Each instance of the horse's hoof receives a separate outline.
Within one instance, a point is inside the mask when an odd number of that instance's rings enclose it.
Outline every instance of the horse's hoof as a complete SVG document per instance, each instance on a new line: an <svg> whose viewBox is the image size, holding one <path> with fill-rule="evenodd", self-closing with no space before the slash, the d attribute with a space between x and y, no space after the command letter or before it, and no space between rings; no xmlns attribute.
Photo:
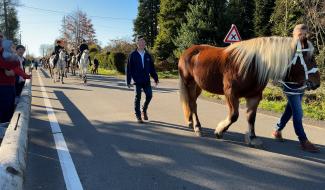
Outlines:
<svg viewBox="0 0 325 190"><path fill-rule="evenodd" d="M223 138L223 134L216 131L215 130L214 134L217 139L222 139Z"/></svg>
<svg viewBox="0 0 325 190"><path fill-rule="evenodd" d="M201 131L195 131L195 135L198 137L202 137L202 135Z"/></svg>
<svg viewBox="0 0 325 190"><path fill-rule="evenodd" d="M190 129L193 129L193 123L189 123L188 126Z"/></svg>
<svg viewBox="0 0 325 190"><path fill-rule="evenodd" d="M201 137L202 137L201 127L195 126L194 131L196 135L196 136Z"/></svg>
<svg viewBox="0 0 325 190"><path fill-rule="evenodd" d="M247 133L245 136L245 143L250 147L260 149L264 149L264 147L263 143L261 139L256 137L257 136L253 137L252 137Z"/></svg>

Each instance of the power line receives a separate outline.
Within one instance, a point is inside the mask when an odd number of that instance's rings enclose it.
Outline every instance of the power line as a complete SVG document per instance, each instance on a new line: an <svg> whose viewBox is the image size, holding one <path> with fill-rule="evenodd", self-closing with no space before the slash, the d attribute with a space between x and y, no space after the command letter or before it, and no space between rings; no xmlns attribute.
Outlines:
<svg viewBox="0 0 325 190"><path fill-rule="evenodd" d="M31 6L24 5L20 5L20 7L31 9L43 11L48 12L62 14L70 14L70 13L62 11L47 9L40 8ZM132 21L134 20L129 18L115 17L102 16L92 15L88 15L89 17L94 18L103 19L120 20L128 21Z"/></svg>

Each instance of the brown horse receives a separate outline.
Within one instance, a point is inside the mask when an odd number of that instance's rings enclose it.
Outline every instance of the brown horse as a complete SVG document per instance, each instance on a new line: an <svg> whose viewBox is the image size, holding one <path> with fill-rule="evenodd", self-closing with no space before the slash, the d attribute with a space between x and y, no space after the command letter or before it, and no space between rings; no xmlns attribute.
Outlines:
<svg viewBox="0 0 325 190"><path fill-rule="evenodd" d="M223 133L227 131L231 124L237 121L239 114L239 98L245 98L247 103L247 110L248 132L245 136L245 142L251 146L258 147L262 147L262 141L256 137L254 124L258 105L262 97L262 92L270 79L274 81L282 81L300 84L304 87L309 87L316 90L320 85L320 75L317 68L313 54L313 45L307 40L301 41L283 37L262 37L236 43L225 48L215 47L207 45L194 45L185 51L180 57L178 66L180 77L180 92L185 118L190 128L193 128L197 135L201 136L201 125L198 117L196 101L202 90L217 94L224 95L229 110L229 114L227 118L219 123L215 130L215 134L217 138L222 138ZM196 124L194 127L193 118L195 116Z"/></svg>

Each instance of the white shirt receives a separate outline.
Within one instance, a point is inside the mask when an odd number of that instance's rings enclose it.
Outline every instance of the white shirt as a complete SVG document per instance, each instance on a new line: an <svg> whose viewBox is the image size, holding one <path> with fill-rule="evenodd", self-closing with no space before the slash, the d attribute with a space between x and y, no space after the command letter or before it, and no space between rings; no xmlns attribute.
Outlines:
<svg viewBox="0 0 325 190"><path fill-rule="evenodd" d="M145 51L143 50L144 51L139 51L138 49L138 52L140 55L142 59L142 65L144 69L144 59Z"/></svg>

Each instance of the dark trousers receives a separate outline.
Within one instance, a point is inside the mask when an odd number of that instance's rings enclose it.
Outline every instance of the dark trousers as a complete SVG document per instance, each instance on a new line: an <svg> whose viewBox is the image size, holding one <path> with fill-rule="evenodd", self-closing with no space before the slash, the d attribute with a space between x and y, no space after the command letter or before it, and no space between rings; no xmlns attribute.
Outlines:
<svg viewBox="0 0 325 190"><path fill-rule="evenodd" d="M287 123L290 119L292 117L293 119L293 123L295 132L300 142L303 142L307 140L307 137L304 131L302 120L303 116L302 103L303 94L299 95L287 95L288 102L287 104L284 112L280 119L280 120L277 125L277 130L279 131L283 130Z"/></svg>
<svg viewBox="0 0 325 190"><path fill-rule="evenodd" d="M142 108L143 108L143 112L146 112L148 108L150 102L152 98L152 90L150 82L149 84L135 84L135 111L136 117L141 117L141 112L140 108L141 96L142 90L143 90L146 96L145 102Z"/></svg>
<svg viewBox="0 0 325 190"><path fill-rule="evenodd" d="M9 122L14 112L15 102L15 94L16 94L15 90L15 86L0 86L0 123L2 123Z"/></svg>

